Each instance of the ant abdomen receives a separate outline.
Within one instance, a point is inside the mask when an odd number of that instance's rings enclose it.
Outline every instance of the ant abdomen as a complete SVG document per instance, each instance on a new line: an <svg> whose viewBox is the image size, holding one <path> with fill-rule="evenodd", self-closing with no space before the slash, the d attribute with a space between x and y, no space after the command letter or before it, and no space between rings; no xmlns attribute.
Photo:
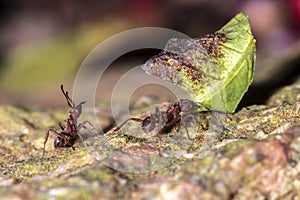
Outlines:
<svg viewBox="0 0 300 200"><path fill-rule="evenodd" d="M65 147L65 143L63 138L62 137L58 137L56 138L55 138L54 142L54 146L57 150L57 148L61 148Z"/></svg>

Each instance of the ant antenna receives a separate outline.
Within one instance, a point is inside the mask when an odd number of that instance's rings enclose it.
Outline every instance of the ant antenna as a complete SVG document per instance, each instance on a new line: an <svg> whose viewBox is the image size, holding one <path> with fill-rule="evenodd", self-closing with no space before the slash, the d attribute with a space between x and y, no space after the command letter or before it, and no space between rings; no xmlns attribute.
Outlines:
<svg viewBox="0 0 300 200"><path fill-rule="evenodd" d="M75 104L69 96L67 91L66 93L63 88L63 84L61 84L61 90L67 100L67 104L71 107L75 107Z"/></svg>

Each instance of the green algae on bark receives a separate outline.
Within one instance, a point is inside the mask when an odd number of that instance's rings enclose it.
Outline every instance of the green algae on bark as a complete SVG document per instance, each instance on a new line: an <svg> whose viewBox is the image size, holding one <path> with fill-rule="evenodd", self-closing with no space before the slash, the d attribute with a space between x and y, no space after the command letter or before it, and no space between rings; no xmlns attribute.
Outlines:
<svg viewBox="0 0 300 200"><path fill-rule="evenodd" d="M1 145L0 150L0 199L14 198L25 199L80 199L145 199L156 198L167 199L172 197L214 199L232 198L236 199L245 198L249 199L266 197L290 199L299 195L300 152L299 87L299 81L289 86L284 87L271 97L267 105L253 106L247 107L232 115L226 115L221 127L215 126L213 130L205 131L200 127L195 127L189 130L196 136L195 140L185 144L188 148L184 151L179 148L178 143L172 144L175 136L184 140L186 139L185 131L174 132L162 137L161 146L166 149L170 147L176 150L173 162L161 169L156 169L140 174L121 172L112 169L110 165L96 161L90 151L79 142L75 151L68 149L62 149L56 150L51 143L48 144L46 158L41 160L44 139L47 129L51 127L57 127L57 122L62 121L67 117L66 110L58 111L31 109L22 109L17 107L5 105L0 105L0 141ZM130 136L127 128L109 143L111 148L122 148L127 151L138 151L142 153L158 150L157 139L155 137L142 140ZM210 120L217 117L207 113L200 116L200 121L208 128ZM220 113L214 113L223 117ZM208 139L213 136L213 140Z"/></svg>
<svg viewBox="0 0 300 200"><path fill-rule="evenodd" d="M298 149L300 148L300 126L295 126L283 134L271 137L265 141L245 140L230 143L230 148L225 147L219 149L215 152L210 154L204 158L183 164L174 176L152 178L141 185L131 196L135 199L154 199L158 198L165 199L173 198L178 199L253 199L267 198L274 199L290 199L300 195L299 173L300 169L300 158ZM235 148L235 153L229 150Z"/></svg>
<svg viewBox="0 0 300 200"><path fill-rule="evenodd" d="M256 105L245 108L231 116L226 120L226 124L229 130L228 136L233 138L240 137L259 139L265 139L271 135L278 134L282 133L294 125L300 125L300 86L299 88L300 79L293 84L284 87L276 92L268 101L267 105Z"/></svg>

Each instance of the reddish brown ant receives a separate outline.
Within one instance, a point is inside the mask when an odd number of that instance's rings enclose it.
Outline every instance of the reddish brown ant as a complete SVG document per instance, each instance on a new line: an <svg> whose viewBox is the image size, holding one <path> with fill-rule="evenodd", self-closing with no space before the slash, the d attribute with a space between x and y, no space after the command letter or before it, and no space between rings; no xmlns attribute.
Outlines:
<svg viewBox="0 0 300 200"><path fill-rule="evenodd" d="M170 103L166 111L160 111L158 107L155 108L155 112L144 118L145 119L139 118L130 118L126 120L120 125L112 131L111 135L118 131L129 121L140 122L142 130L146 133L150 133L157 125L159 131L157 135L160 137L162 133L163 134L168 133L174 128L178 129L181 122L186 130L188 139L194 140L188 134L187 126L188 120L193 119L197 123L201 125L195 115L200 112L196 110L200 107L195 103L187 99L183 99L174 103Z"/></svg>
<svg viewBox="0 0 300 200"><path fill-rule="evenodd" d="M69 148L71 147L74 151L75 149L75 145L76 141L80 138L79 131L82 128L88 128L84 125L88 124L91 127L94 132L95 130L92 124L88 121L84 121L81 123L77 125L77 120L81 114L82 110L82 105L86 103L87 102L80 102L77 106L69 96L68 91L64 92L63 85L61 85L61 90L67 101L68 106L72 108L71 109L69 113L69 117L66 121L66 125L65 125L61 122L57 123L61 129L60 133L51 128L48 130L44 141L43 156L42 158L44 158L45 152L45 148L49 135L50 132L54 133L57 136L54 141L54 147L57 148Z"/></svg>

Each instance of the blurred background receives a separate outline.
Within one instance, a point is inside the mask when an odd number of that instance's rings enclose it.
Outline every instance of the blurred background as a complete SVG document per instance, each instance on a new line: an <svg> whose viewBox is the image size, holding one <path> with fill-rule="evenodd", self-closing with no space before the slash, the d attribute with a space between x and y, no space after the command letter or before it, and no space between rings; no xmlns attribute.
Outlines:
<svg viewBox="0 0 300 200"><path fill-rule="evenodd" d="M244 12L249 16L254 35L257 40L257 60L255 80L242 105L259 104L264 103L268 97L276 89L293 82L300 74L300 45L299 41L300 31L300 0L233 0L229 1L215 0L142 0L104 0L100 1L96 0L77 1L61 0L44 1L34 0L0 0L0 104L6 103L28 107L34 106L41 107L51 107L66 106L59 88L62 82L68 90L71 90L77 70L83 60L92 49L102 41L113 35L132 28L152 26L174 29L192 37L196 37L206 33L212 33L218 30L238 12ZM152 56L161 51L153 49L145 49L132 52L122 56L113 63L109 68L97 94L98 101L109 100L112 82L116 80L129 69L143 63Z"/></svg>

